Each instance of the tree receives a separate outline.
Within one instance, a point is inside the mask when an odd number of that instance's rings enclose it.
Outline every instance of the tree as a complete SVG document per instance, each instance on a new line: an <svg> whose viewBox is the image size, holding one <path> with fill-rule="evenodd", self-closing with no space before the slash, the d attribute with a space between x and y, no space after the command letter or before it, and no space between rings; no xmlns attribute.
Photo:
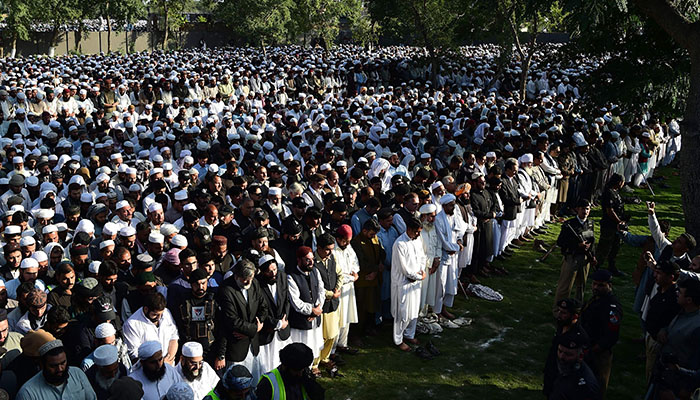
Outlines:
<svg viewBox="0 0 700 400"><path fill-rule="evenodd" d="M307 37L310 36L325 49L332 47L332 44L337 37L340 30L340 22L341 18L356 15L361 12L362 4L362 0L296 0L291 13L291 19L288 25L288 29L293 36L303 36L303 45L307 44Z"/></svg>
<svg viewBox="0 0 700 400"><path fill-rule="evenodd" d="M67 29L66 26L76 23L82 16L82 10L79 4L78 0L37 0L36 9L37 14L34 22L43 22L52 26L50 41L49 57L54 55L55 48L58 44L59 36L61 28Z"/></svg>
<svg viewBox="0 0 700 400"><path fill-rule="evenodd" d="M3 21L6 25L5 32L10 43L11 51L10 57L14 58L16 56L17 40L28 40L33 18L32 13L34 8L31 0L6 0L2 3L3 11L5 17Z"/></svg>
<svg viewBox="0 0 700 400"><path fill-rule="evenodd" d="M183 14L192 8L192 0L156 0L155 5L157 13L162 21L162 28L163 35L161 45L162 49L166 51L170 31L176 31L186 23L185 18Z"/></svg>
<svg viewBox="0 0 700 400"><path fill-rule="evenodd" d="M272 44L284 40L286 33L286 28L291 19L291 10L294 5L293 0L226 0L218 6L217 13L222 21L237 34L245 38L250 43L255 43L261 46L266 56L265 44Z"/></svg>

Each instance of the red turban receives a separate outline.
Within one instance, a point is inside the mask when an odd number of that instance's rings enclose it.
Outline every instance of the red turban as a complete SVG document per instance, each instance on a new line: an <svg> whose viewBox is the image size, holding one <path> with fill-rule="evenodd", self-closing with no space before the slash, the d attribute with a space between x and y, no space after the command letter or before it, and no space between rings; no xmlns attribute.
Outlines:
<svg viewBox="0 0 700 400"><path fill-rule="evenodd" d="M298 248L296 252L296 257L299 258L303 258L310 253L314 252L313 251L310 247L304 246L302 246Z"/></svg>
<svg viewBox="0 0 700 400"><path fill-rule="evenodd" d="M337 236L342 237L343 237L349 240L352 239L352 230L350 226L346 224L342 224L338 229L337 232Z"/></svg>

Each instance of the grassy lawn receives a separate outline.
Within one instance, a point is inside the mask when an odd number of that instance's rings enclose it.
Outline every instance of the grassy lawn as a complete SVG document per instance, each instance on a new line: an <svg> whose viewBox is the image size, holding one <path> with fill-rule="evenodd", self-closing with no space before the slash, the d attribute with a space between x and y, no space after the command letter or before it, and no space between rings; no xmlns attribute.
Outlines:
<svg viewBox="0 0 700 400"><path fill-rule="evenodd" d="M327 389L327 399L424 399L453 397L475 399L542 399L541 385L544 362L555 328L551 310L561 262L560 252L556 249L544 263L535 260L542 254L524 246L505 263L511 274L505 277L482 279L482 283L502 293L506 299L499 303L461 297L455 303L454 314L470 316L474 321L471 326L446 331L431 339L443 354L427 362L410 353L403 353L394 348L391 336L391 327L385 326L377 337L366 341L366 348L356 355L344 357L347 363L341 371L346 377L334 379L324 378L319 382ZM613 367L607 399L641 399L645 391L644 362L636 357L644 347L632 339L642 336L638 317L632 310L634 291L631 275L641 250L623 245L618 256L618 267L628 273L627 277L614 279L614 290L625 309L620 340L614 349ZM670 237L674 238L684 231L679 178L667 168L656 172L666 177L667 190L655 187L656 197L652 198L648 190L634 190L643 202L639 205L625 205L631 215L630 232L639 234L648 233L645 200L656 201L658 218L670 220L672 225ZM549 244L555 242L560 226L554 223L548 234L539 236ZM597 225L601 212L599 207L591 213ZM430 338L426 335L418 335L423 344ZM590 280L586 298L590 297Z"/></svg>

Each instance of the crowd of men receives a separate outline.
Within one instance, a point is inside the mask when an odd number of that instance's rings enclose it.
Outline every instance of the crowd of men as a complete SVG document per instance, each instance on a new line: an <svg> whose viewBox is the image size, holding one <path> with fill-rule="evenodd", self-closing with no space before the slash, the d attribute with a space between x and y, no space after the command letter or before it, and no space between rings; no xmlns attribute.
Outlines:
<svg viewBox="0 0 700 400"><path fill-rule="evenodd" d="M501 262L527 243L545 250L535 238L569 215L558 241L564 257L554 305L559 327L544 386L549 398L567 398L583 374L594 397L606 383L622 310L612 294L612 276L622 276L614 261L621 242L647 243L621 230L626 220L621 194L625 185L652 178L655 167L671 163L680 148L678 123L661 124L648 110L631 119L613 104L584 115L585 96L577 86L595 64L557 65L543 63L544 52L536 54L523 99L518 96L520 65L515 60L497 74L497 48L487 45L462 49L465 63L447 62L436 72L423 61L425 49L391 46L370 51L345 45L331 51L293 47L269 49L266 56L254 49L218 49L130 55L105 55L0 60L1 249L0 298L1 387L16 399L86 398L203 399L264 398L323 398L323 391L314 379L323 375L343 377L339 369L383 323L391 326L396 349L428 357L438 349L416 338L419 316L451 329L467 323L450 312L459 288L508 271ZM677 319L658 307L671 307L667 284L657 283L669 264L691 269L686 252L696 244L689 234L670 243L650 208L650 228L656 250L638 279L652 286L638 305L649 334L647 350L686 345L678 336L694 330L700 293L692 280L681 285ZM679 371L697 377L697 354L671 347ZM606 244L594 248L593 224L588 217L592 203L604 207L601 234ZM589 268L596 259L609 261L593 275L594 299L580 312ZM679 388L655 379L661 393Z"/></svg>

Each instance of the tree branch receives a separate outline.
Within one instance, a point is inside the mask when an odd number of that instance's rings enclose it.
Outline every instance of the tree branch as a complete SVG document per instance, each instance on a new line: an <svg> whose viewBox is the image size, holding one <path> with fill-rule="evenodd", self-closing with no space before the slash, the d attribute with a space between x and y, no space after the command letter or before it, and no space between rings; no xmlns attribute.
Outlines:
<svg viewBox="0 0 700 400"><path fill-rule="evenodd" d="M679 44L690 51L695 47L696 43L693 37L698 34L698 28L695 26L673 6L670 0L632 0L646 15L652 19Z"/></svg>

